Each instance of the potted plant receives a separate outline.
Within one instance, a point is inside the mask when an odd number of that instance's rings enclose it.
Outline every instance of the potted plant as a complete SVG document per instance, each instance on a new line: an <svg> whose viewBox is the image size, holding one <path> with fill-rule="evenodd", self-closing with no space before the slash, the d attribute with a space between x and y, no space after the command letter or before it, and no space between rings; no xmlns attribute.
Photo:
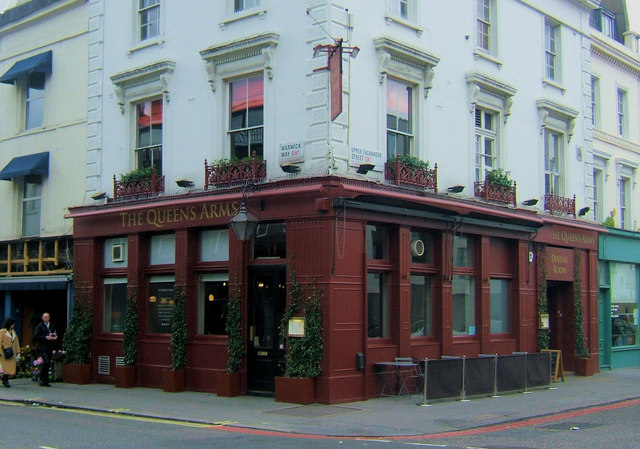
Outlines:
<svg viewBox="0 0 640 449"><path fill-rule="evenodd" d="M137 346L138 326L137 294L135 289L131 289L131 293L127 299L124 319L123 342L124 366L116 366L115 370L116 382L116 387L123 388L131 388L135 386L136 382L136 370L135 366L137 359Z"/></svg>
<svg viewBox="0 0 640 449"><path fill-rule="evenodd" d="M315 403L315 379L320 373L323 354L321 291L313 284L309 293L305 298L295 275L295 269L290 270L290 301L281 321L280 330L281 335L286 338L288 349L285 359L286 365L284 376L275 378L276 401L303 404ZM301 313L304 317L304 331L301 336L291 337L288 332L290 320Z"/></svg>
<svg viewBox="0 0 640 449"><path fill-rule="evenodd" d="M71 314L70 323L65 333L63 341L63 350L66 354L66 363L63 369L63 381L68 383L83 384L88 384L91 380L91 352L92 326L91 301L87 298L80 295L76 295Z"/></svg>
<svg viewBox="0 0 640 449"><path fill-rule="evenodd" d="M385 179L392 181L397 185L406 184L432 190L437 194L437 164L432 170L428 161L423 161L415 156L407 155L403 155L389 160L385 164Z"/></svg>
<svg viewBox="0 0 640 449"><path fill-rule="evenodd" d="M506 189L509 189L513 187L513 180L510 179L510 172L505 170L501 168L497 168L488 172L487 178L489 185L498 187L502 187Z"/></svg>
<svg viewBox="0 0 640 449"><path fill-rule="evenodd" d="M217 374L217 392L218 396L231 397L240 395L241 390L240 385L240 369L245 350L242 334L242 317L241 313L242 297L240 286L236 284L229 298L227 307L226 326L225 328L228 336L227 350L228 354L228 361L226 371Z"/></svg>
<svg viewBox="0 0 640 449"><path fill-rule="evenodd" d="M163 390L166 392L176 392L183 391L185 387L185 377L187 334L186 307L186 297L182 287L175 290L172 314L172 330L170 343L171 361L170 368L164 371L163 384Z"/></svg>

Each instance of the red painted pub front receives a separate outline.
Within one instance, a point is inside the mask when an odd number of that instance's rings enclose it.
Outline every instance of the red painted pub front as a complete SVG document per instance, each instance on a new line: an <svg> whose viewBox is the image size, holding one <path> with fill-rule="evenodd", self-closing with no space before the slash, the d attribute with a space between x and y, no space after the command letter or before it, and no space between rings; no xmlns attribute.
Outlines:
<svg viewBox="0 0 640 449"><path fill-rule="evenodd" d="M242 294L242 324L246 352L241 365L241 392L251 394L273 394L275 377L282 373L286 341L279 333L279 323L286 306L293 267L300 285L315 284L322 292L324 354L321 373L315 381L317 403L337 403L367 399L380 395L381 383L373 364L400 357L437 358L448 355L474 357L481 353L538 352L539 332L547 332L551 348L563 350L565 369L574 369L575 355L573 320L576 302L582 304L584 333L591 359L598 360L597 269L598 228L578 221L516 208L337 177L325 177L264 183L247 196L247 208L260 220L252 241L240 242L229 229L229 220L237 213L242 197L241 188L150 198L143 201L110 201L103 205L75 207L69 212L74 221L76 291L92 298L94 321L92 375L95 382L113 383L115 368L122 356L122 322L126 297L135 291L138 298L139 334L136 380L138 386L159 387L170 360L169 345L172 296L178 287L186 293L188 334L186 388L196 391L216 392L217 377L227 366L227 337L223 326L230 285L240 286Z"/></svg>

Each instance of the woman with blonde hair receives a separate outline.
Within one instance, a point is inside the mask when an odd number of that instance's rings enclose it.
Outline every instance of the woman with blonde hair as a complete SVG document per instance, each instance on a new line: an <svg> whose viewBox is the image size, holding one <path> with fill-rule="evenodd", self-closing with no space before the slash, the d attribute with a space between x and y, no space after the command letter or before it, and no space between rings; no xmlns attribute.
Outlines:
<svg viewBox="0 0 640 449"><path fill-rule="evenodd" d="M0 351L0 363L3 369L2 378L2 384L8 388L12 386L9 383L9 376L15 376L17 365L16 357L20 350L19 340L14 330L15 322L14 318L8 317L4 322L0 331L0 345L2 349ZM5 351L11 347L13 354L8 357L5 355Z"/></svg>

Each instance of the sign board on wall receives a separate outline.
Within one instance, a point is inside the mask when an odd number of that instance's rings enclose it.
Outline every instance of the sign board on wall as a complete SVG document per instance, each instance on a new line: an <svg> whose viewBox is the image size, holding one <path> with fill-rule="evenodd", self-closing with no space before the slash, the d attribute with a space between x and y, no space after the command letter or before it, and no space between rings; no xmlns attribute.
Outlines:
<svg viewBox="0 0 640 449"><path fill-rule="evenodd" d="M567 281L572 282L574 279L574 253L572 249L554 247L548 246L546 249L545 259L547 280Z"/></svg>
<svg viewBox="0 0 640 449"><path fill-rule="evenodd" d="M288 163L298 163L304 161L304 141L294 142L290 143L280 144L280 165Z"/></svg>
<svg viewBox="0 0 640 449"><path fill-rule="evenodd" d="M382 171L384 168L384 156L382 151L374 150L367 149L358 147L351 147L350 152L350 165L356 167L360 166L362 164L374 164L374 171Z"/></svg>

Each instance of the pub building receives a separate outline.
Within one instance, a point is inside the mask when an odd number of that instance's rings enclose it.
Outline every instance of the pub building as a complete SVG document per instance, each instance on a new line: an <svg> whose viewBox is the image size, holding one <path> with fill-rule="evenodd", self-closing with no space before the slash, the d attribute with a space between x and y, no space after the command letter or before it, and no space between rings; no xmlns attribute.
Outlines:
<svg viewBox="0 0 640 449"><path fill-rule="evenodd" d="M315 402L338 403L378 397L381 387L375 364L399 357L435 358L538 351L539 330L548 330L551 348L561 349L566 370L576 369L573 329L574 295L579 294L583 309L583 331L596 371L598 356L598 234L603 228L582 221L425 191L330 175L299 179L286 179L217 190L192 191L188 194L151 197L141 201L115 201L69 208L74 223L75 287L89 296L93 304L92 381L113 384L115 366L122 361L122 328L127 294L137 293L139 313L137 386L162 387L163 370L169 367L172 296L178 287L186 293L188 331L186 389L215 393L217 376L227 368L225 317L230 284L239 285L242 296L242 325L246 348L241 367L242 394L274 394L274 378L282 373L286 342L279 332L279 324L288 300L292 268L300 285L315 284L322 292L324 354L321 373L315 380ZM229 227L243 203L258 223L252 237L242 242ZM548 302L547 314L537 305L542 297Z"/></svg>

